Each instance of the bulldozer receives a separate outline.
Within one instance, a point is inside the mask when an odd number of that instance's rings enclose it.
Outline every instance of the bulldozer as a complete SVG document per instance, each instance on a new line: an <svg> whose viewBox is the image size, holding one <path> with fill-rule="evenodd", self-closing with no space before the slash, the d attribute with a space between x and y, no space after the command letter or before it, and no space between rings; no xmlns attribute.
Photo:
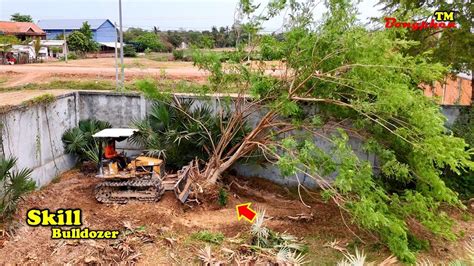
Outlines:
<svg viewBox="0 0 474 266"><path fill-rule="evenodd" d="M99 156L98 173L96 177L102 179L101 183L97 184L94 191L95 197L100 203L113 203L124 204L132 200L155 202L159 201L166 190L174 191L177 197L182 203L186 202L189 192L185 190L189 187L190 181L188 177L188 168L185 167L176 174L171 175L167 175L165 171L165 165L162 159L141 155L133 157L127 157L125 153L117 154L116 158L106 158L103 151L102 145L99 145ZM93 138L100 140L99 143L107 143L114 146L116 142L121 142L129 138L138 130L127 128L109 128L101 131L93 135Z"/></svg>

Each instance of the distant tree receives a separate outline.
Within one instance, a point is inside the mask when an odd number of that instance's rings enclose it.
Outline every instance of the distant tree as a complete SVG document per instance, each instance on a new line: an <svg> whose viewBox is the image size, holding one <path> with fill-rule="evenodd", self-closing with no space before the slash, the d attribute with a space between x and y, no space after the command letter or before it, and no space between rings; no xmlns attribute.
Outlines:
<svg viewBox="0 0 474 266"><path fill-rule="evenodd" d="M9 52L11 49L13 44L15 44L19 43L19 40L14 36L10 36L0 35L0 52L4 54L5 53ZM6 59L4 55L2 58L2 64L5 64L5 61Z"/></svg>
<svg viewBox="0 0 474 266"><path fill-rule="evenodd" d="M74 31L74 32L70 34L67 38L67 40L68 46L71 51L77 51L85 53L85 52L89 52L96 51L98 48L96 43L89 39L80 31Z"/></svg>
<svg viewBox="0 0 474 266"><path fill-rule="evenodd" d="M167 33L166 37L171 44L175 47L180 47L181 44L184 40L182 36L181 36L179 32L173 31L167 31Z"/></svg>
<svg viewBox="0 0 474 266"><path fill-rule="evenodd" d="M36 60L38 60L39 55L41 47L41 41L39 37L35 37L37 38L35 39L33 45L34 43L34 47Z"/></svg>
<svg viewBox="0 0 474 266"><path fill-rule="evenodd" d="M146 33L148 32L145 30L144 29L131 27L132 28L126 29L128 30L124 32L123 36L124 42L129 43L133 40Z"/></svg>
<svg viewBox="0 0 474 266"><path fill-rule="evenodd" d="M160 39L160 37L155 34L151 32L147 32L143 34L132 40L132 43L136 45L135 46L138 52L142 52L147 48L155 52L161 52L166 51L166 47L165 46Z"/></svg>
<svg viewBox="0 0 474 266"><path fill-rule="evenodd" d="M135 57L137 56L136 49L131 45L128 45L124 46L124 56L127 57Z"/></svg>
<svg viewBox="0 0 474 266"><path fill-rule="evenodd" d="M80 27L79 31L84 34L85 37L89 40L93 40L93 33L91 28L88 22L87 21L83 23L81 29Z"/></svg>
<svg viewBox="0 0 474 266"><path fill-rule="evenodd" d="M68 46L71 51L75 51L84 52L82 53L97 51L98 47L97 43L93 40L93 33L88 22L84 22L81 28L77 31L75 31L68 36L67 39Z"/></svg>
<svg viewBox="0 0 474 266"><path fill-rule="evenodd" d="M19 13L15 13L13 14L12 14L10 19L11 21L20 22L33 22L33 20L31 16L29 15L23 15Z"/></svg>

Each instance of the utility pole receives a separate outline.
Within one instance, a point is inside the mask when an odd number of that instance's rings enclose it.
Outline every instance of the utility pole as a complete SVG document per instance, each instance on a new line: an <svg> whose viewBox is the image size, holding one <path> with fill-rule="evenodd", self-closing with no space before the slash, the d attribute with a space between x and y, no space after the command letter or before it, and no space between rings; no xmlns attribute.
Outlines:
<svg viewBox="0 0 474 266"><path fill-rule="evenodd" d="M63 52L65 56L65 61L67 64L68 60L68 51L66 38L65 29L63 29L63 37L64 41Z"/></svg>
<svg viewBox="0 0 474 266"><path fill-rule="evenodd" d="M123 32L122 13L122 0L119 0L119 14L120 32L120 53L121 71L121 87L123 91L125 87L124 80L124 53L123 46L124 48L123 39Z"/></svg>
<svg viewBox="0 0 474 266"><path fill-rule="evenodd" d="M117 41L119 33L118 27L117 23L114 23L115 28L117 36L116 35L115 42L115 60L116 78L116 89L118 92L120 88L119 85L119 79L118 62L118 54Z"/></svg>

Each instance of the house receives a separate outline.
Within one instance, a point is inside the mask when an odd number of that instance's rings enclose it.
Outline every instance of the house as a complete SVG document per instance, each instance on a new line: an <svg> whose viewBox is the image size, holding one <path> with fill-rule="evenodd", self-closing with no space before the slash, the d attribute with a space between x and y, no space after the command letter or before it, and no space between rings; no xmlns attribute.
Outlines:
<svg viewBox="0 0 474 266"><path fill-rule="evenodd" d="M46 32L46 36L48 40L58 39L57 36L65 33L66 35L71 33L81 28L84 22L88 22L90 26L93 33L93 40L99 43L104 42L115 42L117 38L117 31L114 25L110 20L106 19L62 19L54 20L46 19L44 20L39 20L38 25Z"/></svg>
<svg viewBox="0 0 474 266"><path fill-rule="evenodd" d="M36 24L28 22L18 22L4 21L0 21L0 35L15 36L21 40L25 40L29 38L33 39L34 38L38 37L41 39L46 39L46 33L39 27Z"/></svg>

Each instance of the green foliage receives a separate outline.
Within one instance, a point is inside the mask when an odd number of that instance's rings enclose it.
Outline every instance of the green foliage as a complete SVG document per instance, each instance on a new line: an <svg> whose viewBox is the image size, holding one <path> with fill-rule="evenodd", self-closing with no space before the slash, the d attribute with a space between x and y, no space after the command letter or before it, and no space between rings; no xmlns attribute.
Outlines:
<svg viewBox="0 0 474 266"><path fill-rule="evenodd" d="M68 52L67 59L70 60L76 60L82 56L83 55L77 55L79 54L74 51L71 52ZM65 61L65 56L62 56L60 59L61 61Z"/></svg>
<svg viewBox="0 0 474 266"><path fill-rule="evenodd" d="M220 206L226 206L228 202L228 193L224 188L220 188L219 191L218 195L218 199L217 200Z"/></svg>
<svg viewBox="0 0 474 266"><path fill-rule="evenodd" d="M432 51L431 62L439 62L451 67L452 72L468 72L474 70L474 57L472 56L474 47L474 36L472 33L473 22L472 17L472 2L468 0L451 1L437 0L433 1L415 0L381 0L380 3L387 16L397 17L400 20L406 21L417 20L421 17L431 16L433 12L438 10L447 11L455 11L455 21L459 26L455 28L441 30L437 29L425 29L421 31L406 31L402 33L408 39L418 41L420 45L403 50L408 54L415 55L430 50Z"/></svg>
<svg viewBox="0 0 474 266"><path fill-rule="evenodd" d="M459 193L460 197L468 200L474 197L474 171L469 171L469 169L460 171L459 175L448 169L445 169L443 179L448 187ZM474 109L471 105L471 107L466 107L461 109L460 114L452 126L451 129L454 135L464 139L468 145L472 148L474 147ZM474 155L472 155L471 158L472 159Z"/></svg>
<svg viewBox="0 0 474 266"><path fill-rule="evenodd" d="M137 55L136 50L133 46L129 45L127 45L123 47L124 49L124 56L127 57L136 57Z"/></svg>
<svg viewBox="0 0 474 266"><path fill-rule="evenodd" d="M461 108L460 113L458 117L453 124L452 128L450 129L452 130L454 135L463 138L470 147L474 147L474 106L469 106L471 107L467 107Z"/></svg>
<svg viewBox="0 0 474 266"><path fill-rule="evenodd" d="M134 126L140 131L132 137L132 141L144 147L150 155L160 156L166 159L167 166L178 169L187 164L195 158L207 160L214 144L221 137L220 122L227 123L229 115L228 110L224 110L222 117L213 114L211 105L206 103L198 104L193 100L185 99L171 99L165 94L159 93L156 88L156 84L146 81L139 81L136 86L154 101L153 105L148 116L145 120L134 122ZM243 128L240 133L234 138L233 144L241 140L247 129Z"/></svg>
<svg viewBox="0 0 474 266"><path fill-rule="evenodd" d="M90 39L80 31L75 31L68 35L67 40L68 47L71 51L82 52L82 53L96 51L98 48L97 44L91 39Z"/></svg>
<svg viewBox="0 0 474 266"><path fill-rule="evenodd" d="M77 156L78 161L86 161L86 160L98 162L98 153L100 142L95 140L92 136L96 133L102 130L107 128L111 128L110 123L98 120L91 119L87 120L80 120L78 127L73 128L68 130L64 133L62 137L62 141L64 145L65 151L68 154L72 154Z"/></svg>
<svg viewBox="0 0 474 266"><path fill-rule="evenodd" d="M93 33L88 22L84 22L81 28L77 31L72 32L71 34L67 36L67 42L69 50L84 53L97 51L99 48L97 43L93 39Z"/></svg>
<svg viewBox="0 0 474 266"><path fill-rule="evenodd" d="M181 46L183 42L188 45L200 48L214 48L235 47L237 43L248 39L248 35L242 32L239 26L234 26L230 27L212 27L211 31L206 30L204 31L169 31L163 32L157 29L152 32L139 28L130 28L124 32L124 42L137 45L137 39L142 36L153 34L158 37L165 47L170 46L165 49L170 51L174 48L183 48ZM138 51L142 52L141 47L137 47Z"/></svg>
<svg viewBox="0 0 474 266"><path fill-rule="evenodd" d="M264 35L260 43L260 52L263 60L280 60L283 58L284 52L282 49L282 46L280 42L273 36L269 35Z"/></svg>
<svg viewBox="0 0 474 266"><path fill-rule="evenodd" d="M25 193L35 190L36 184L30 177L32 170L25 168L21 170L17 171L12 170L15 166L17 162L17 158L11 158L7 159L3 158L0 158L0 221L7 219L15 212L17 204L22 198Z"/></svg>
<svg viewBox="0 0 474 266"><path fill-rule="evenodd" d="M93 38L93 33L91 28L88 22L86 21L87 22L83 22L82 26L79 30L79 32L80 32L84 35L87 40L92 40Z"/></svg>
<svg viewBox="0 0 474 266"><path fill-rule="evenodd" d="M29 100L23 101L22 104L30 106L42 104L48 104L53 102L56 101L56 97L53 94L47 93L39 96L37 96Z"/></svg>
<svg viewBox="0 0 474 266"><path fill-rule="evenodd" d="M13 14L12 14L10 19L11 21L20 22L33 22L33 20L31 16L29 15L24 15L19 13L15 13Z"/></svg>
<svg viewBox="0 0 474 266"><path fill-rule="evenodd" d="M174 51L173 49L172 55L173 53L174 60L183 60L184 58L184 50L180 50L176 49Z"/></svg>
<svg viewBox="0 0 474 266"><path fill-rule="evenodd" d="M457 196L442 180L443 168L459 174L465 169L474 169L469 150L464 140L447 134L445 119L434 102L424 96L418 85L422 83L429 84L444 77L448 69L431 61L431 52L421 52L408 56L403 50L417 47L418 43L395 31L370 31L360 26L356 19L356 10L348 0L331 0L326 2L328 11L320 23L313 23L314 1L271 1L271 5L264 14L252 14L258 7L250 1L241 1L242 9L250 20L245 26L247 32L254 35L265 21L286 9L292 14L284 38L279 41L278 49L290 70L277 80L267 79L264 68L255 69L238 63L228 62L225 68L217 54L196 54L194 59L197 66L212 73L209 80L213 89L217 91L236 87L247 93L250 88L254 98L260 99L275 119L268 123L279 121L305 131L291 139L282 140L277 138L279 131L275 129L261 134L273 136L276 141L275 145L267 150L278 159L283 174L290 176L302 172L315 179L326 191L326 197L330 197L353 217L353 222L366 229L376 232L393 253L402 261L415 262L415 251L410 249L409 241L410 229L407 220L416 220L426 230L448 240L453 240L455 236L451 229L453 223L445 213L438 208L442 205L464 208ZM357 156L350 144L355 137L364 141L365 152L378 156L377 164L373 165ZM322 177L335 176L334 183L330 184ZM321 147L314 143L315 135L321 138Z"/></svg>
<svg viewBox="0 0 474 266"><path fill-rule="evenodd" d="M224 241L225 237L222 233L218 232L213 232L206 230L202 230L204 231L201 231L191 234L191 238L197 240L213 244L219 245Z"/></svg>
<svg viewBox="0 0 474 266"><path fill-rule="evenodd" d="M36 59L38 59L39 54L41 47L41 41L39 37L37 37L34 42L34 52L35 50Z"/></svg>
<svg viewBox="0 0 474 266"><path fill-rule="evenodd" d="M134 39L129 43L133 44L138 52L144 52L146 48L154 52L163 52L167 51L167 49L161 40L160 37L155 34L151 32L147 32L141 35L140 35Z"/></svg>

